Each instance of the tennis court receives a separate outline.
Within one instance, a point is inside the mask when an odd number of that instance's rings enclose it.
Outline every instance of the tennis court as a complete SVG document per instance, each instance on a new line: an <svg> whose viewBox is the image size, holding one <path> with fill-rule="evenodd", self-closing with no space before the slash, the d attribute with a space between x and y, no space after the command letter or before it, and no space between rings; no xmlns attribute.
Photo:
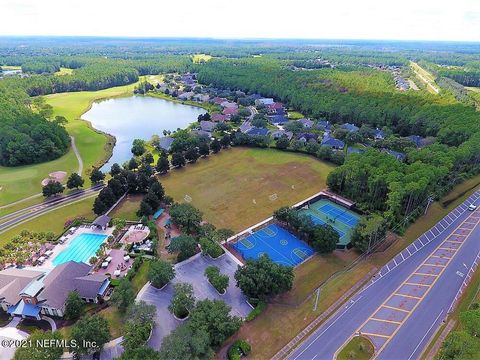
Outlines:
<svg viewBox="0 0 480 360"><path fill-rule="evenodd" d="M289 266L296 266L315 253L310 246L287 231L275 224L272 224L264 228L251 234L245 238L238 241L231 246L240 253L244 259L257 259L264 254L268 255L272 261L278 264Z"/></svg>
<svg viewBox="0 0 480 360"><path fill-rule="evenodd" d="M346 208L325 199L322 199L309 205L307 209L301 209L302 212L310 216L313 222L320 225L327 224L331 225L336 230L340 237L338 246L343 247L347 246L350 242L352 231L360 219L359 215Z"/></svg>

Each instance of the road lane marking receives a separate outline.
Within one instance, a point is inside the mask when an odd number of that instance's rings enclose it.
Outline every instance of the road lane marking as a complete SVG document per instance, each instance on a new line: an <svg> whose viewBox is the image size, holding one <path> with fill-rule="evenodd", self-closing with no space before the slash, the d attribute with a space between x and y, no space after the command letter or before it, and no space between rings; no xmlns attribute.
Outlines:
<svg viewBox="0 0 480 360"><path fill-rule="evenodd" d="M420 346L423 341L424 341L426 337L440 317L444 311L443 308L441 311L434 321L430 327L424 335L411 354L407 360L411 360L413 356Z"/></svg>
<svg viewBox="0 0 480 360"><path fill-rule="evenodd" d="M407 313L409 313L409 311L404 309L399 308L388 305L382 305L379 309L382 307L388 308L389 309L401 311Z"/></svg>
<svg viewBox="0 0 480 360"><path fill-rule="evenodd" d="M396 296L400 296L408 298L410 298L414 299L419 300L423 299L423 297L420 297L409 295L404 294L396 292L396 293L393 294Z"/></svg>
<svg viewBox="0 0 480 360"><path fill-rule="evenodd" d="M400 323L401 325L401 322L390 320L376 318L372 317L371 320L377 321L390 323L399 325Z"/></svg>
<svg viewBox="0 0 480 360"><path fill-rule="evenodd" d="M363 332L359 332L360 335L363 336L372 336L376 337L389 338L389 336L387 335L378 334L374 333Z"/></svg>

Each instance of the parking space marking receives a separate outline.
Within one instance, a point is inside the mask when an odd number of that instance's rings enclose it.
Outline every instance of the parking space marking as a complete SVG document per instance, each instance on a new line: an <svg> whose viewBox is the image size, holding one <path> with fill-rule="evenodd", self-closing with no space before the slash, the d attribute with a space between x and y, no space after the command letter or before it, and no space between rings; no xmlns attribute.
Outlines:
<svg viewBox="0 0 480 360"><path fill-rule="evenodd" d="M452 258L456 255L463 246L464 242L458 242L450 241L451 234L439 244L421 263L390 295L358 328L354 333L369 336L377 336L385 338L385 342L376 346L376 355L380 353L414 312L419 305L428 294L450 263ZM480 221L480 215L478 219L475 211L452 231L453 235L460 229L462 234L461 235L467 237L471 234ZM397 321L379 319L375 317L378 311L382 308L405 312L406 314L405 318ZM390 335L380 334L371 331L372 327L376 332L375 321L380 321L397 325L395 329ZM461 228L466 221L470 221L475 218L475 227L463 230ZM411 278L421 276L425 279L434 279L429 283L418 283ZM409 308L407 309L396 308L397 305ZM387 331L388 328L384 326L380 329ZM406 249L411 256L408 246ZM418 292L418 296L411 295ZM388 317L388 313L381 316ZM368 330L366 334L362 329ZM387 305L391 303L396 306ZM405 295L403 292L409 292ZM401 297L406 300L400 300ZM435 230L439 231L435 226ZM449 255L445 257L445 253Z"/></svg>

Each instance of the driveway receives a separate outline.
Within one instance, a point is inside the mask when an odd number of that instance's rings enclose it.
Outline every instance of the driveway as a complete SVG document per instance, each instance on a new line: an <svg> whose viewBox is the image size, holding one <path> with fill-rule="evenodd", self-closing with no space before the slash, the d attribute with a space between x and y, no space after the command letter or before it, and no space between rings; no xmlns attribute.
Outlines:
<svg viewBox="0 0 480 360"><path fill-rule="evenodd" d="M162 289L157 289L150 285L146 285L145 289L139 294L138 300L143 300L156 306L157 311L154 330L148 345L157 350L160 348L163 338L183 322L176 320L168 310L173 294L173 284L181 282L187 282L193 285L195 296L197 300L210 299L215 299L222 300L232 308L231 314L244 318L251 311L251 307L247 304L245 296L241 293L240 289L236 287L235 283L234 274L238 266L236 262L227 254L216 260L214 260L209 257L198 254L192 258L175 266L176 271L176 275L174 280ZM212 265L219 267L221 273L230 276L230 282L226 294L220 295L207 280L204 274L205 269Z"/></svg>
<svg viewBox="0 0 480 360"><path fill-rule="evenodd" d="M22 340L29 336L27 333L16 328L20 320L18 317L14 317L10 323L5 326L0 328L0 342L2 343L0 351L0 360L9 360L13 358L16 348L13 346L4 346L3 341L9 341Z"/></svg>

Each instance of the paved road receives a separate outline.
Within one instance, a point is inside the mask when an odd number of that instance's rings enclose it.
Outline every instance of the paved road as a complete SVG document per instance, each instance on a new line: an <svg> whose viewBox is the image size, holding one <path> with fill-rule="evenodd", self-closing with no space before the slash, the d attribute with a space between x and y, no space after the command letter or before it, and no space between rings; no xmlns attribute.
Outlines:
<svg viewBox="0 0 480 360"><path fill-rule="evenodd" d="M480 192L477 192L400 253L378 272L372 281L354 296L351 301L341 308L321 327L317 330L287 357L292 360L315 359L332 359L338 350L355 335L360 333L370 338L375 347L377 359L418 359L434 333L445 318L454 301L467 273L474 263L478 263L480 255L480 208L473 212L466 210L470 203L480 204Z"/></svg>
<svg viewBox="0 0 480 360"><path fill-rule="evenodd" d="M66 195L53 198L39 204L28 207L0 217L0 234L15 226L32 219L70 203L84 199L93 196L99 192L105 185L101 184L93 187Z"/></svg>

